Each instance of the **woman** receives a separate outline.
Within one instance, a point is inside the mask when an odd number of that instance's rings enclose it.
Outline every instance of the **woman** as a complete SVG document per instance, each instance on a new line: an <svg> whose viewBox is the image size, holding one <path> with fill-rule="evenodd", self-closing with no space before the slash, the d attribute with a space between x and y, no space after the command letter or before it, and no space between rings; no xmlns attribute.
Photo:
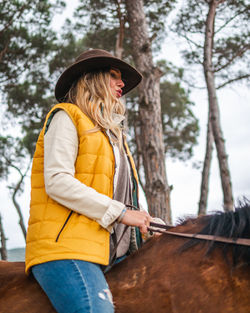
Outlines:
<svg viewBox="0 0 250 313"><path fill-rule="evenodd" d="M26 274L31 271L49 298L56 311L61 313L82 312L114 312L111 295L102 270L103 266L119 261L138 248L141 243L140 233L146 234L151 218L147 212L131 209L132 205L138 208L138 179L132 158L123 135L123 122L125 109L120 97L138 85L142 77L136 69L104 50L95 49L84 52L62 73L55 87L55 95L59 103L53 107L48 114L38 140L33 162L31 180L31 201L26 252Z"/></svg>

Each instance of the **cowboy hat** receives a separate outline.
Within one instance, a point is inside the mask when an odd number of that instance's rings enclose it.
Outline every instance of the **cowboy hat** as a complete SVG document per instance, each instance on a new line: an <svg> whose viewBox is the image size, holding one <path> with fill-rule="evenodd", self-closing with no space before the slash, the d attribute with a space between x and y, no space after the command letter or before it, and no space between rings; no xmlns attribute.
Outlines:
<svg viewBox="0 0 250 313"><path fill-rule="evenodd" d="M104 50L98 49L93 49L84 52L79 55L76 59L74 63L67 68L61 75L58 80L55 89L55 96L58 101L64 101L66 95L74 82L81 76L85 73L93 71L100 69L105 69L116 68L121 71L122 79L125 85L122 89L123 89L123 94L125 94L135 87L141 82L142 76L136 69L120 59L114 56L108 52Z"/></svg>

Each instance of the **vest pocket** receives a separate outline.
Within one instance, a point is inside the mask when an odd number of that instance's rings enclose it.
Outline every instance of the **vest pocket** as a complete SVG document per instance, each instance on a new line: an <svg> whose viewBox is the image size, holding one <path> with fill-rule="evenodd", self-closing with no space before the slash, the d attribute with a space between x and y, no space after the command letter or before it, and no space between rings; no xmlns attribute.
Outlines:
<svg viewBox="0 0 250 313"><path fill-rule="evenodd" d="M57 236L55 241L58 242L60 236L62 232L66 226L70 218L73 213L73 211L71 211L67 217L67 218L64 223Z"/></svg>

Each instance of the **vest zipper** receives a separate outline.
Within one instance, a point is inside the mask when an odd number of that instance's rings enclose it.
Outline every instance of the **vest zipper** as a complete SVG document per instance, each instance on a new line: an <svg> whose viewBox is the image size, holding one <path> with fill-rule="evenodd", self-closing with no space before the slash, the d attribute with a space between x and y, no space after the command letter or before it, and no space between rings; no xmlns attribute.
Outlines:
<svg viewBox="0 0 250 313"><path fill-rule="evenodd" d="M67 217L67 218L58 234L55 241L58 242L60 236L65 227L69 220L73 212L72 210Z"/></svg>

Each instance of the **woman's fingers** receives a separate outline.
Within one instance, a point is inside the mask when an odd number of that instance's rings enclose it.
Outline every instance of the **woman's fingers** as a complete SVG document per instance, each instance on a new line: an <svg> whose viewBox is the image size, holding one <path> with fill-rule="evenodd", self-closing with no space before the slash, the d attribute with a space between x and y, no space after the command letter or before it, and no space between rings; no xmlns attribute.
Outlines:
<svg viewBox="0 0 250 313"><path fill-rule="evenodd" d="M150 225L151 216L146 212L145 211L141 211L127 210L124 216L121 221L121 223L131 226L137 226L143 234L147 233L148 230L147 229Z"/></svg>

